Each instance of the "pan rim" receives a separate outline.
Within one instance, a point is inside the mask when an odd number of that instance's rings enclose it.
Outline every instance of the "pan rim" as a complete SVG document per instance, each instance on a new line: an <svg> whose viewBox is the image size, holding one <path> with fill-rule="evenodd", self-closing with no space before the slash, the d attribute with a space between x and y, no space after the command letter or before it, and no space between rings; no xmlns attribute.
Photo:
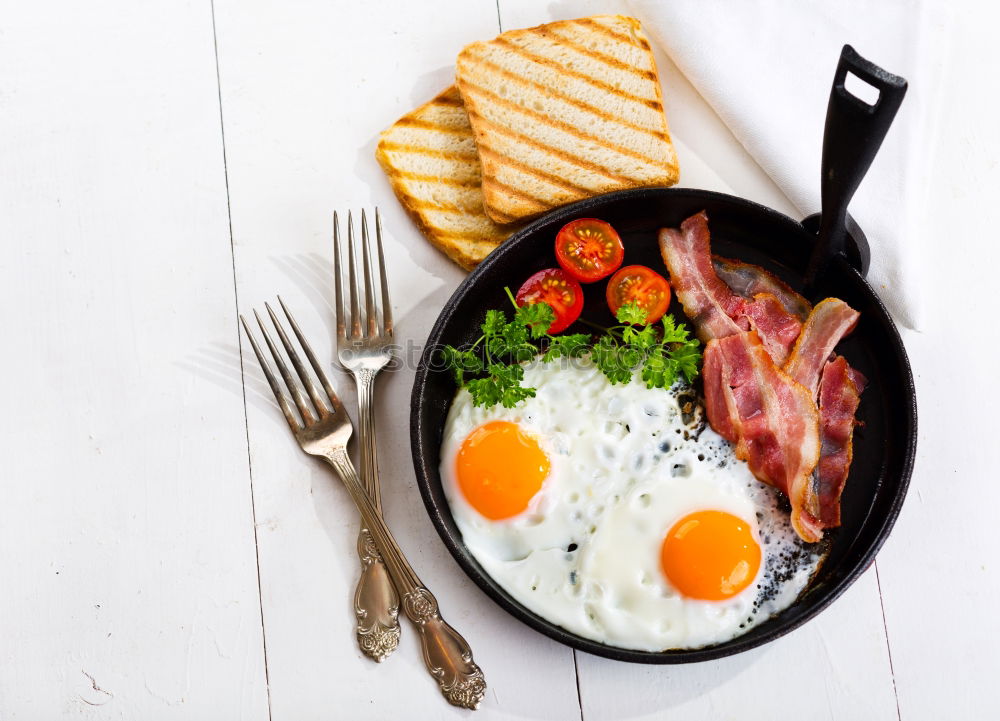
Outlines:
<svg viewBox="0 0 1000 721"><path fill-rule="evenodd" d="M867 281L843 259L838 259L841 269L870 294L879 322L889 333L888 341L896 351L897 370L909 404L903 419L907 426L901 466L896 491L886 512L873 527L874 536L850 570L839 580L823 589L808 609L783 621L779 613L776 625L766 633L754 637L742 636L723 643L699 648L650 652L612 646L576 635L543 618L518 602L498 585L475 562L459 537L454 537L442 514L450 514L450 508L440 507L432 493L421 441L426 427L421 414L434 345L453 318L458 307L482 277L494 267L509 262L505 259L541 227L614 203L635 199L664 200L681 197L740 205L743 211L763 216L801 232L805 229L800 222L772 208L738 196L701 189L654 187L632 189L599 195L553 210L528 224L495 250L463 280L446 302L431 329L414 378L410 408L410 430L411 452L417 482L425 508L439 536L464 573L490 598L518 620L552 639L581 651L620 661L649 664L673 664L709 661L744 652L771 642L793 631L814 618L844 593L871 565L895 524L906 496L915 460L917 429L916 394L909 360L897 328L881 300Z"/></svg>

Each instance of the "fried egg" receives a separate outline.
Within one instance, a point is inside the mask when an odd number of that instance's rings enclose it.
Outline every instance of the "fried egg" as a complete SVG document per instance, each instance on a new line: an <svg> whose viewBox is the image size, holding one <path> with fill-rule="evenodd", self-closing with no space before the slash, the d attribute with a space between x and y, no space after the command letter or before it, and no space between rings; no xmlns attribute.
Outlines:
<svg viewBox="0 0 1000 721"><path fill-rule="evenodd" d="M440 468L445 493L465 545L487 573L518 602L541 617L580 636L617 647L649 651L702 647L735 638L793 603L820 565L820 555L797 538L778 492L756 480L728 443L706 426L691 390L678 384L670 389L648 389L638 377L624 385L614 385L586 358L525 365L524 384L536 388L536 395L511 408L474 406L466 390L456 393L445 425Z"/></svg>

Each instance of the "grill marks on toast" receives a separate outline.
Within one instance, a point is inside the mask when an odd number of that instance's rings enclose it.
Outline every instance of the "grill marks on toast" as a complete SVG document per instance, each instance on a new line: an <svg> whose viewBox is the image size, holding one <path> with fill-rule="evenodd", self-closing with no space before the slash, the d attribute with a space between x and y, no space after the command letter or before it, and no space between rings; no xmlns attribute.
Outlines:
<svg viewBox="0 0 1000 721"><path fill-rule="evenodd" d="M457 187L479 189L481 186L481 177L477 174L475 178L462 179L458 178L438 176L398 170L393 170L393 175L399 179L417 182L428 182Z"/></svg>
<svg viewBox="0 0 1000 721"><path fill-rule="evenodd" d="M641 64L644 69L655 71L655 63L651 54L648 41L642 32L640 24L635 18L619 16L594 16L572 20L566 23L554 24L553 30L556 34L565 35L572 30L585 34L590 34L582 44L599 42L610 38L619 42L601 45L601 52L613 57L617 61L629 64ZM604 38L593 37L593 35L604 35ZM592 44L587 48L593 48Z"/></svg>
<svg viewBox="0 0 1000 721"><path fill-rule="evenodd" d="M523 164L509 157L503 157L488 145L479 145L480 157L503 162L522 172L561 188L571 193L585 195L589 192L587 188L568 181L564 178L546 172L532 166Z"/></svg>
<svg viewBox="0 0 1000 721"><path fill-rule="evenodd" d="M594 58L611 67L626 72L638 73L649 80L657 80L658 76L654 68L646 68L640 69L614 56L602 52L596 49L596 43L588 46L576 41L571 34L564 32L552 32L559 39L559 43L575 50L582 55ZM574 28L589 27L574 22Z"/></svg>
<svg viewBox="0 0 1000 721"><path fill-rule="evenodd" d="M512 71L482 56L476 55L476 60L513 84L528 87L572 106L584 112L593 114L607 122L618 124L626 128L642 133L647 133L660 140L668 139L668 133L660 127L650 127L612 113L582 100L569 94L561 92L555 88Z"/></svg>
<svg viewBox="0 0 1000 721"><path fill-rule="evenodd" d="M494 42L510 52L520 56L536 65L549 67L568 77L580 80L596 88L615 94L620 97L645 106L658 111L662 110L662 105L658 97L645 97L634 95L599 78L563 65L550 58L540 54L529 51L500 36Z"/></svg>
<svg viewBox="0 0 1000 721"><path fill-rule="evenodd" d="M650 51L650 46L646 38L640 35L628 34L622 33L600 22L594 18L581 18L574 21L576 25L586 27L604 34L611 38L627 44L635 43L641 48L646 51Z"/></svg>
<svg viewBox="0 0 1000 721"><path fill-rule="evenodd" d="M643 165L656 166L655 162L642 152L619 146L603 136L583 131L576 125L555 119L541 112L526 108L499 95L483 87L470 83L465 83L462 88L466 93L470 93L484 97L492 104L533 120L540 126L546 127L554 131L547 134L547 138L555 143L559 143L564 154L573 156L582 164L608 168L600 162L600 158L603 154L601 149L607 149L615 153L633 158ZM573 153L569 148L578 147L577 140L591 143L590 150L595 151L599 162L587 163L586 159ZM619 177L629 178L634 176L618 173ZM485 109L486 113L494 114L491 109ZM482 108L484 104L477 103L477 107ZM523 134L522 137L532 137Z"/></svg>
<svg viewBox="0 0 1000 721"><path fill-rule="evenodd" d="M429 102L403 117L381 135L375 155L386 173L400 202L430 242L463 268L471 269L512 232L513 228L505 228L492 221L484 212L480 162L469 120L457 88L451 87Z"/></svg>
<svg viewBox="0 0 1000 721"><path fill-rule="evenodd" d="M492 199L492 194L497 193L501 195L493 205L500 204L509 193L511 188L518 188L517 197L529 199L539 212L544 212L552 202L563 204L589 197L598 192L587 187L566 181L562 176L554 175L518 160L510 154L497 151L490 146L480 145L480 156L485 172L491 174L492 182L483 188L484 200L489 205ZM590 185L599 187L608 182L602 175L596 175L597 181ZM499 221L503 217L512 217L502 215L494 208L489 216ZM535 194L529 194L524 191L525 186L535 188ZM592 169L602 172L596 165ZM573 172L572 166L567 163L567 167ZM502 142L504 138L495 138Z"/></svg>
<svg viewBox="0 0 1000 721"><path fill-rule="evenodd" d="M494 184L503 190L506 195L520 199L528 204L532 204L542 212L548 207L546 198L540 198L515 187L504 183L498 180L494 180Z"/></svg>
<svg viewBox="0 0 1000 721"><path fill-rule="evenodd" d="M606 180L617 181L628 181L628 176L614 173L591 161L572 153L560 151L535 140L530 136L500 124L496 124L485 118L480 118L479 122L487 127L496 134L513 141L509 144L503 142L502 138L493 137L486 141L479 141L482 147L487 141L496 149L503 149L503 153L517 152L519 145L524 145L543 153L549 154L564 161L568 167L568 173L576 175L579 182L580 171L586 171ZM586 183L585 178L579 183L583 187L588 188L590 193L598 192L597 188L604 182L592 183ZM510 154L502 159L506 163ZM501 157L501 153L495 153L495 157Z"/></svg>
<svg viewBox="0 0 1000 721"><path fill-rule="evenodd" d="M471 44L459 54L457 76L482 160L485 210L493 219L529 218L555 206L587 196L629 187L673 184L677 179L677 165L665 119L654 59L636 20L617 16L600 16L504 33L492 42Z"/></svg>
<svg viewBox="0 0 1000 721"><path fill-rule="evenodd" d="M453 133L457 136L462 137L470 137L471 129L467 121L462 123L456 119L451 120L452 125L446 125L448 116L440 113L437 118L437 122L433 122L423 119L406 117L402 118L395 123L395 127L401 128L406 127L420 128L438 132ZM453 108L461 108L464 113L464 105L447 106Z"/></svg>
<svg viewBox="0 0 1000 721"><path fill-rule="evenodd" d="M451 86L436 97L424 107L428 107L436 105L441 106L447 106L465 108L460 94L454 86ZM401 119L401 121L416 114L415 112Z"/></svg>
<svg viewBox="0 0 1000 721"><path fill-rule="evenodd" d="M437 157L450 161L471 162L476 162L478 159L478 154L474 152L461 153L441 150L440 149L417 145L386 142L382 148L387 152L402 152L426 155Z"/></svg>

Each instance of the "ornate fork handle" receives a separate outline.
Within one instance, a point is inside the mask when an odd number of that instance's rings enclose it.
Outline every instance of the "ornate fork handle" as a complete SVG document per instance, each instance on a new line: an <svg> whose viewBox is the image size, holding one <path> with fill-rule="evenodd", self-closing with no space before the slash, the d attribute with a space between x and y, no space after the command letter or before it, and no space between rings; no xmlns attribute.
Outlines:
<svg viewBox="0 0 1000 721"><path fill-rule="evenodd" d="M398 647L400 635L398 619L398 597L376 546L367 528L362 528L359 533L357 545L362 568L354 596L354 609L357 621L356 634L358 644L363 653L377 662L383 661Z"/></svg>
<svg viewBox="0 0 1000 721"><path fill-rule="evenodd" d="M354 609L357 621L356 636L361 651L379 663L397 648L400 636L398 617L399 599L367 526L363 524L359 533L357 547L362 566L362 572L357 585L354 600ZM377 479L377 453L375 441L375 426L372 411L372 395L375 372L369 369L359 369L354 373L358 388L362 476L368 494L380 515L381 511L379 485Z"/></svg>
<svg viewBox="0 0 1000 721"><path fill-rule="evenodd" d="M374 504L362 486L344 449L337 449L324 456L337 471L352 497L397 589L401 593L403 611L419 630L425 665L432 676L436 679L445 698L453 705L471 709L477 708L485 693L486 685L483 673L473 660L472 651L465 639L440 616L436 599L422 583L406 560Z"/></svg>

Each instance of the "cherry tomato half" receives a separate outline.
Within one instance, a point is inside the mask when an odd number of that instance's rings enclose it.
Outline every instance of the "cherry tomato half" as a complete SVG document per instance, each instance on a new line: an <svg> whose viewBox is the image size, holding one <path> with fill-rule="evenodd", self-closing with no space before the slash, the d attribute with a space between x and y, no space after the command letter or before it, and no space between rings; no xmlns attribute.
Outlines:
<svg viewBox="0 0 1000 721"><path fill-rule="evenodd" d="M622 305L632 302L637 303L646 313L646 324L660 320L669 307L671 295L671 287L666 279L646 266L638 265L631 265L622 268L613 275L608 284L606 294L608 305L614 315Z"/></svg>
<svg viewBox="0 0 1000 721"><path fill-rule="evenodd" d="M555 242L555 252L559 265L573 277L582 283L592 283L608 276L621 266L624 255L624 247L618 234L610 224L598 219L582 218L573 221L564 226L557 235Z"/></svg>
<svg viewBox="0 0 1000 721"><path fill-rule="evenodd" d="M570 326L580 316L583 305L583 292L580 284L561 269L552 268L540 271L533 275L521 286L516 295L516 302L520 305L543 302L552 307L555 313L555 319L548 330L551 334L558 333Z"/></svg>

